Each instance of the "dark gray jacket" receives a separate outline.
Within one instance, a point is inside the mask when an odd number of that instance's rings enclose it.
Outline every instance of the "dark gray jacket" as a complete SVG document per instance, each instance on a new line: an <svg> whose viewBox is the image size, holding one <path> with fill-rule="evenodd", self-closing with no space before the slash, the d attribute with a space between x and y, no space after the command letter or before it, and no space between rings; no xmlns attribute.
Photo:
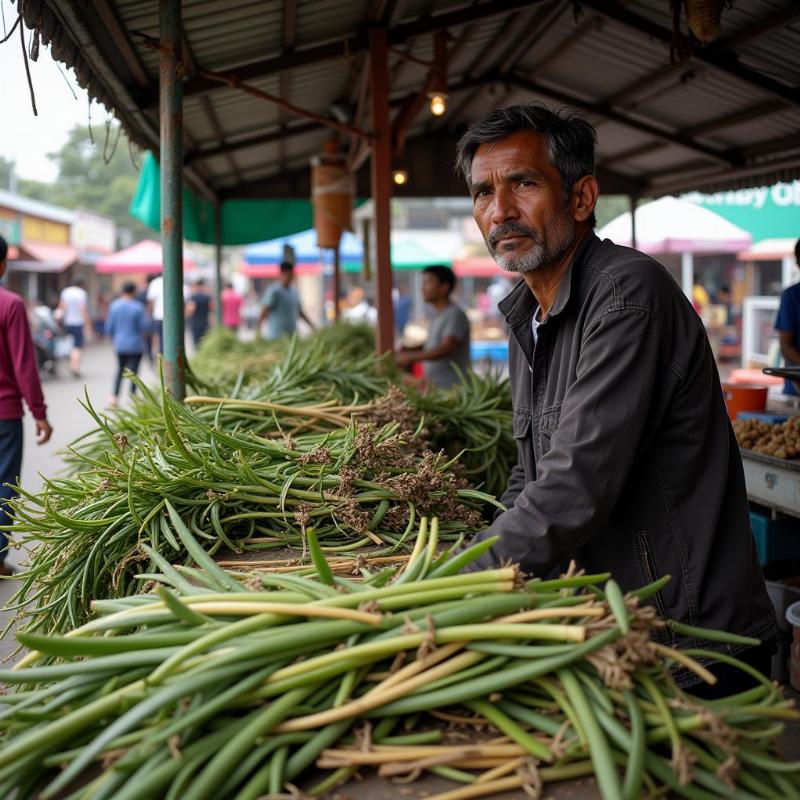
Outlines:
<svg viewBox="0 0 800 800"><path fill-rule="evenodd" d="M626 591L669 574L673 579L654 600L661 614L679 621L768 639L774 633L774 614L755 553L739 450L727 417L716 365L701 321L665 267L647 256L591 234L582 242L546 320L540 325L535 350L531 326L536 301L523 280L499 305L511 329L509 359L518 459L502 501L507 508L479 538L499 534L502 540L481 561L482 566L508 559L520 564L525 571L540 575L561 569L573 558L588 572L610 571Z"/></svg>

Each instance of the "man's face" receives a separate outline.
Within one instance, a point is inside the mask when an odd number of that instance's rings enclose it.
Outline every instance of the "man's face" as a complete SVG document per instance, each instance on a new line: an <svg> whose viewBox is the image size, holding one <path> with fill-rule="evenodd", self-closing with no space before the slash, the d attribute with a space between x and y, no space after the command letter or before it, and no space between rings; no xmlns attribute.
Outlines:
<svg viewBox="0 0 800 800"><path fill-rule="evenodd" d="M561 178L557 170L548 160L546 140L542 134L531 132L518 132L500 141L481 145L472 159L470 191L473 201L473 214L487 245L489 252L501 268L507 271L521 273L533 271L556 263L575 241L576 225L569 201L565 199Z"/></svg>
<svg viewBox="0 0 800 800"><path fill-rule="evenodd" d="M283 271L283 269L280 273L280 281L283 286L286 287L290 286L293 281L294 275L292 270Z"/></svg>
<svg viewBox="0 0 800 800"><path fill-rule="evenodd" d="M448 295L448 287L446 283L440 281L438 277L431 273L423 273L422 280L422 296L424 301L428 303L434 303L446 298Z"/></svg>

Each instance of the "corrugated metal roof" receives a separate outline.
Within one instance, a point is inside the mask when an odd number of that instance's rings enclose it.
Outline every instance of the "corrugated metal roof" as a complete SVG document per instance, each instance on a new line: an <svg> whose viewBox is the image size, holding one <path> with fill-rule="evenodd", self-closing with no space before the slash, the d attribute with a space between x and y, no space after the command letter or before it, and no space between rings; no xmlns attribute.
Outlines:
<svg viewBox="0 0 800 800"><path fill-rule="evenodd" d="M44 202L23 197L5 190L0 189L0 207L9 209L43 219L71 225L75 220L76 215L75 211Z"/></svg>
<svg viewBox="0 0 800 800"><path fill-rule="evenodd" d="M794 0L748 0L724 9L721 40L705 48L687 38L684 19L681 38L673 39L671 6L664 0L631 0L621 5L607 0L584 0L576 7L566 0L409 0L403 3L335 0L183 0L184 31L189 53L184 111L189 177L212 192L251 195L269 176L285 176L287 186L308 184L291 178L330 135L328 129L242 91L195 79L194 67L243 77L243 82L319 115L330 116L334 101L346 101L354 112L362 79L369 25L383 24L389 27L391 96L395 108L422 89L433 54L433 33L446 27L450 35L448 115L438 120L429 115L425 103L408 130L408 138L435 152L469 122L497 105L538 99L550 105L574 104L598 125L598 162L618 185L652 193L678 179L716 187L800 175L800 155L792 137L800 132L800 5ZM54 56L76 67L81 84L120 116L133 139L153 147L158 126L156 95L159 56L152 43L158 32L158 6L150 0L43 0L25 12L28 25L37 24L54 44ZM461 190L445 173L430 185ZM119 22L118 29L98 12L105 6ZM356 124L369 127L368 112Z"/></svg>

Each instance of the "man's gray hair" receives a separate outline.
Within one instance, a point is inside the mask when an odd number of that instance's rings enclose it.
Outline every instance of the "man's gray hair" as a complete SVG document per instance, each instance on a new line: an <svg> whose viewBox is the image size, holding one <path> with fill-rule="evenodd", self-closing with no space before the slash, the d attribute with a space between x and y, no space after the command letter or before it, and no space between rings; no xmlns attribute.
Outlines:
<svg viewBox="0 0 800 800"><path fill-rule="evenodd" d="M569 198L573 185L582 177L595 174L595 149L597 137L594 127L576 112L568 109L552 110L539 102L511 106L490 112L471 125L458 142L456 154L456 166L467 182L471 182L471 164L476 151L483 144L497 142L519 132L529 131L544 135L547 142L548 159L558 172L561 178L565 197ZM593 213L589 221L591 226L595 226L595 217Z"/></svg>

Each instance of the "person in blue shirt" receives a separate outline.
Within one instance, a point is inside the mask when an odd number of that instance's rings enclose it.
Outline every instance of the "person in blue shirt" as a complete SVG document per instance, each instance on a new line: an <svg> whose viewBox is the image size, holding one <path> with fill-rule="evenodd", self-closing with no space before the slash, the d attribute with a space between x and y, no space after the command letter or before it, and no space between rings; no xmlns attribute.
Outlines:
<svg viewBox="0 0 800 800"><path fill-rule="evenodd" d="M144 336L146 323L144 306L136 298L136 285L130 282L123 285L122 295L111 303L106 321L105 334L111 338L118 360L118 370L114 382L110 405L114 406L118 404L124 370L128 369L137 375L144 348ZM137 387L131 382L131 394L135 393Z"/></svg>
<svg viewBox="0 0 800 800"><path fill-rule="evenodd" d="M264 292L261 302L262 306L257 325L257 330L261 332L264 322L266 322L266 338L272 340L295 334L297 327L297 318L301 318L314 330L314 325L302 309L297 289L294 285L294 265L289 262L281 262L280 267L279 281L270 285Z"/></svg>
<svg viewBox="0 0 800 800"><path fill-rule="evenodd" d="M779 310L775 324L775 328L779 334L780 350L785 362L786 366L800 367L800 282L786 288L781 295ZM786 379L784 387L784 394L795 396L800 394L798 383ZM795 255L796 263L800 268L800 238L795 244Z"/></svg>

